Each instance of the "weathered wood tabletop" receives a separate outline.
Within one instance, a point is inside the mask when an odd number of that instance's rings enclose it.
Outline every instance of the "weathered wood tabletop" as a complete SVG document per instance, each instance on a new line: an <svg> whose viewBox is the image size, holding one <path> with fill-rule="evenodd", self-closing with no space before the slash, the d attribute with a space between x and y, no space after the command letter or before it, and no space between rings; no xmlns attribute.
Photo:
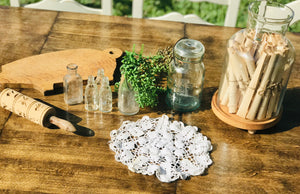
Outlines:
<svg viewBox="0 0 300 194"><path fill-rule="evenodd" d="M103 50L109 48L119 48L123 50L131 50L134 43L138 51L144 43L144 54L149 55L154 54L158 49L171 45L184 36L201 41L206 49L204 60L206 71L202 107L196 111L179 115L174 115L174 119L183 121L187 125L197 126L201 132L211 140L213 147L211 154L213 163L206 171L205 175L192 177L188 180L180 180L170 183L162 183L154 176L147 176L129 171L125 165L115 161L114 152L109 149L110 131L119 128L122 122L128 120L135 121L146 115L153 117L158 117L165 113L172 115L161 108L149 109L141 109L137 115L131 116L124 116L119 113L117 107L117 98L114 93L112 113L90 112L85 111L83 104L68 107L63 101L63 94L44 96L35 89L17 89L22 93L41 100L55 106L61 116L75 122L81 126L84 133L78 135L60 130L50 129L40 126L1 108L0 113L0 192L89 193L205 193L299 193L300 189L300 81L300 35L290 33L286 34L295 47L298 60L294 64L283 105L284 106L282 120L274 127L251 135L245 131L230 126L222 122L213 114L210 104L213 93L218 89L224 59L226 42L239 29L235 28L197 25L120 17L104 16L35 10L19 8L0 7L0 66L16 60L37 54L68 49L87 48Z"/></svg>

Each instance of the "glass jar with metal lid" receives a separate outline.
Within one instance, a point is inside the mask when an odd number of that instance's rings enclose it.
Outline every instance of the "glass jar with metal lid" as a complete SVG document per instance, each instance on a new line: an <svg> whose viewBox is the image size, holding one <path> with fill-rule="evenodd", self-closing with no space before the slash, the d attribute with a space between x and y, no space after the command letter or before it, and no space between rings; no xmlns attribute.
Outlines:
<svg viewBox="0 0 300 194"><path fill-rule="evenodd" d="M202 59L205 51L205 49L202 43L196 40L190 39L181 39L175 44L173 51L173 59L169 66L169 71L167 85L167 103L172 109L176 111L183 112L192 111L198 108L200 105L204 79L205 69Z"/></svg>

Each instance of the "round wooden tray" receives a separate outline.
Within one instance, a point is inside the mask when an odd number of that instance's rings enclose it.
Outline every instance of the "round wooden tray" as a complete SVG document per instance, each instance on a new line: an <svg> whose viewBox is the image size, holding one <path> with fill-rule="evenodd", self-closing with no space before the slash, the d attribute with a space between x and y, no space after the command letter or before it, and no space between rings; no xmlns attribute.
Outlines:
<svg viewBox="0 0 300 194"><path fill-rule="evenodd" d="M213 96L211 103L211 106L214 113L219 119L226 123L230 125L238 128L248 130L249 134L253 134L258 130L263 130L271 127L275 125L280 120L282 113L282 108L279 115L270 119L261 121L251 121L240 117L235 114L229 114L227 106L222 105L218 106L217 101L218 91L216 91Z"/></svg>

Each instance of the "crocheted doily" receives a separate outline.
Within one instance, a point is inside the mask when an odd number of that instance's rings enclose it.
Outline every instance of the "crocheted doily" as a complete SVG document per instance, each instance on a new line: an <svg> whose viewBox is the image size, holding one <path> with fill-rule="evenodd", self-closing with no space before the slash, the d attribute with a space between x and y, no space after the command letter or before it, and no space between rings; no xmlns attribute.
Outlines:
<svg viewBox="0 0 300 194"><path fill-rule="evenodd" d="M172 182L179 178L184 179L192 175L201 175L204 171L212 162L208 153L213 149L211 143L207 138L197 131L197 127L193 126L186 126L181 122L176 121L170 122L168 116L164 115L162 117L156 118L150 118L146 116L135 122L129 121L125 121L118 130L114 130L110 132L111 140L109 143L110 149L114 151L116 161L121 162L128 167L131 171L145 175L151 175L155 174L160 181L165 182Z"/></svg>

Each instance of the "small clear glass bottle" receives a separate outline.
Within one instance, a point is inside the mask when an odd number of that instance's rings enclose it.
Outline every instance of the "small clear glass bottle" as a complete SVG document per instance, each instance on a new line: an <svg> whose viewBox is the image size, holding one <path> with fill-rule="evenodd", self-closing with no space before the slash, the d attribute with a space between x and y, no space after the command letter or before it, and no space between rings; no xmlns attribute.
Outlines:
<svg viewBox="0 0 300 194"><path fill-rule="evenodd" d="M99 110L102 112L111 112L112 110L112 93L111 89L109 85L109 81L108 77L103 77L101 84L101 87L99 93Z"/></svg>
<svg viewBox="0 0 300 194"><path fill-rule="evenodd" d="M102 80L104 76L104 70L105 69L101 68L99 69L98 69L96 78L95 82L98 87L99 91L100 89Z"/></svg>
<svg viewBox="0 0 300 194"><path fill-rule="evenodd" d="M102 80L104 76L104 70L103 68L99 68L97 72L97 74L95 82L97 86L97 93L98 91L97 95L97 99L98 105L99 107L99 95L101 86Z"/></svg>
<svg viewBox="0 0 300 194"><path fill-rule="evenodd" d="M71 64L67 65L67 73L64 77L63 88L64 86L64 99L65 103L71 105L78 104L83 102L83 82L81 77L77 72L78 66L75 64Z"/></svg>
<svg viewBox="0 0 300 194"><path fill-rule="evenodd" d="M118 108L121 113L125 115L133 115L138 113L139 111L139 105L136 101L135 97L136 93L133 89L130 83L126 78L126 76L122 75L118 91Z"/></svg>
<svg viewBox="0 0 300 194"><path fill-rule="evenodd" d="M91 74L88 78L88 82L85 89L85 109L89 111L94 111L98 110L98 104L99 106L98 99L98 93L97 86L92 75Z"/></svg>
<svg viewBox="0 0 300 194"><path fill-rule="evenodd" d="M205 68L202 60L205 50L205 49L202 43L196 40L190 39L182 39L176 43L173 50L174 54L174 58L171 62L169 66L169 72L167 82L167 103L172 109L176 111L183 112L192 111L196 109L200 106L202 92L205 72Z"/></svg>

